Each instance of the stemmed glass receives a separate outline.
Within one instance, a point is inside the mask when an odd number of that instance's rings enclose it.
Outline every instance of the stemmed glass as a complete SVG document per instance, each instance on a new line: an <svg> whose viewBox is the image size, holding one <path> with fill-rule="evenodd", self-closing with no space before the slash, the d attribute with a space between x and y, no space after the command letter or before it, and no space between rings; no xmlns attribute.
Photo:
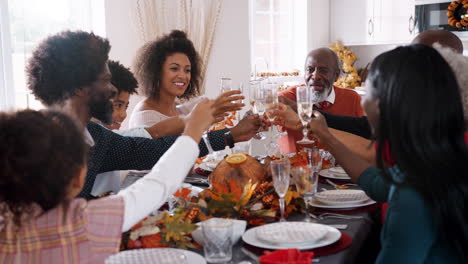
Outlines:
<svg viewBox="0 0 468 264"><path fill-rule="evenodd" d="M248 90L249 94L249 101L250 109L253 114L259 114L256 107L255 108L256 103L255 103L257 98L261 98L262 97L261 93L257 97L256 92L257 94L260 90L261 86L261 82L259 81L254 80L249 82ZM263 132L260 132L261 128L259 128L259 133L258 131L254 137L254 138L258 140L263 140L267 137L266 136Z"/></svg>
<svg viewBox="0 0 468 264"><path fill-rule="evenodd" d="M310 216L309 209L309 205L311 201L317 190L318 178L318 174L315 174L310 166L302 166L291 169L291 174L293 177L294 182L298 193L303 196L303 198L305 205L305 212L306 216L304 221L309 222L314 222Z"/></svg>
<svg viewBox="0 0 468 264"><path fill-rule="evenodd" d="M287 158L283 158L283 159L271 161L270 165L272 172L273 183L275 190L279 197L280 212L281 214L280 222L287 221L284 217L285 206L285 202L284 198L288 190L290 177L290 163Z"/></svg>
<svg viewBox="0 0 468 264"><path fill-rule="evenodd" d="M308 123L311 119L312 111L312 107L310 91L308 87L306 86L299 86L296 90L297 106L298 110L298 114L302 123L303 127L303 138L296 143L300 144L311 144L315 142L313 141L308 139L307 134L308 130L307 129L307 125Z"/></svg>
<svg viewBox="0 0 468 264"><path fill-rule="evenodd" d="M252 81L250 85L250 104L252 108L252 112L259 115L259 119L260 117L261 119L265 112L265 94L260 81ZM256 139L262 140L266 138L266 136L263 132L258 132L257 134L258 138Z"/></svg>

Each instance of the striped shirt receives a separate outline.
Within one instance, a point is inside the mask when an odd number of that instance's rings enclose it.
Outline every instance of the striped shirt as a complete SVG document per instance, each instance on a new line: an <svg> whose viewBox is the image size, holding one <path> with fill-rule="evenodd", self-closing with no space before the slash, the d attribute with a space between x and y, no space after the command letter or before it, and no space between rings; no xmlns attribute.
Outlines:
<svg viewBox="0 0 468 264"><path fill-rule="evenodd" d="M11 222L0 223L0 263L65 263L103 263L107 257L118 252L121 240L121 235L124 216L124 199L120 196L111 196L105 198L89 201L79 198L72 200L66 210L62 205L41 215L40 209L35 215L34 220L24 222L19 230L15 233Z"/></svg>

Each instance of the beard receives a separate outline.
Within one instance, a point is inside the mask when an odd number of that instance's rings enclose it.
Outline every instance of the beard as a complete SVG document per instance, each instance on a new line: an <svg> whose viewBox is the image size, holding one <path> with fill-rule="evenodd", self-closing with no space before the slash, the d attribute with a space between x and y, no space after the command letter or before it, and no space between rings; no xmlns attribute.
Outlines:
<svg viewBox="0 0 468 264"><path fill-rule="evenodd" d="M318 91L311 89L311 101L314 103L319 103L325 101L328 96L329 92L329 89L323 89L322 91Z"/></svg>
<svg viewBox="0 0 468 264"><path fill-rule="evenodd" d="M106 98L106 97L101 95L97 98L92 98L92 99L89 103L89 108L91 116L97 119L103 123L107 125L111 125L113 120L112 116L113 110L113 106L111 101L110 98Z"/></svg>

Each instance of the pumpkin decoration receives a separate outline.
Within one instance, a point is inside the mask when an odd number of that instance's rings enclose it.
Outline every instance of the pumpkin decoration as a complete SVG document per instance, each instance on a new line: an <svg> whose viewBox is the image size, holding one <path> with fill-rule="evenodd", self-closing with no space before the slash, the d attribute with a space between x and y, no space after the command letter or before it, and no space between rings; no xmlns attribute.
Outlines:
<svg viewBox="0 0 468 264"><path fill-rule="evenodd" d="M246 184L251 180L252 184L260 182L265 179L265 171L263 166L254 158L246 154L240 153L236 153L226 157L223 161L221 161L210 176L210 180L211 184L215 183L221 185L228 185L230 180L234 180L237 185L242 188Z"/></svg>

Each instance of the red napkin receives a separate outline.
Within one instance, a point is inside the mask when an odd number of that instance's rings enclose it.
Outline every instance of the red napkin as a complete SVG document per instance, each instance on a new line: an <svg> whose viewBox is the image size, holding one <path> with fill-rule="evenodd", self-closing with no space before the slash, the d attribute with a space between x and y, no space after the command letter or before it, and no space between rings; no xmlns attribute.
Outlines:
<svg viewBox="0 0 468 264"><path fill-rule="evenodd" d="M284 249L282 250L278 250L271 252L269 251L265 251L263 256L260 257L259 260L261 264L280 264L284 263L301 264L310 264L314 256L314 252L302 252L297 249Z"/></svg>

